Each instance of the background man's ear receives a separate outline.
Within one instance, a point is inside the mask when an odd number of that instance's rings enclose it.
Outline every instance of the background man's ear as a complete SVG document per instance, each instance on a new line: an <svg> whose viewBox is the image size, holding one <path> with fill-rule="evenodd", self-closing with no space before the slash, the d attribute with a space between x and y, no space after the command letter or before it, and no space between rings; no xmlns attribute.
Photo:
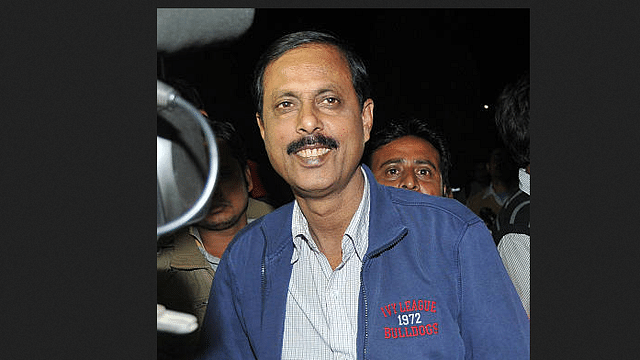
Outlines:
<svg viewBox="0 0 640 360"><path fill-rule="evenodd" d="M253 183L252 176L250 168L251 167L247 164L245 167L245 176L247 187L247 192L249 192L250 193L253 189Z"/></svg>

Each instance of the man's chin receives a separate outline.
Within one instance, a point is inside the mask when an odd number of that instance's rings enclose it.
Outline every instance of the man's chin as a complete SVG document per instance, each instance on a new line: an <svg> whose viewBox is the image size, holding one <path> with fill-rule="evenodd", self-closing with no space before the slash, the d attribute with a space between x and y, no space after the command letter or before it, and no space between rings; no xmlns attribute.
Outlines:
<svg viewBox="0 0 640 360"><path fill-rule="evenodd" d="M208 230L217 231L225 230L230 228L234 226L239 220L239 218L234 218L230 219L224 220L214 222L206 220L202 221L197 224L200 227Z"/></svg>
<svg viewBox="0 0 640 360"><path fill-rule="evenodd" d="M214 231L220 231L229 229L237 225L243 217L248 207L248 199L242 211L239 215L235 213L231 214L228 212L224 214L220 212L216 213L216 211L210 211L208 215L201 221L197 225L198 227L209 230Z"/></svg>

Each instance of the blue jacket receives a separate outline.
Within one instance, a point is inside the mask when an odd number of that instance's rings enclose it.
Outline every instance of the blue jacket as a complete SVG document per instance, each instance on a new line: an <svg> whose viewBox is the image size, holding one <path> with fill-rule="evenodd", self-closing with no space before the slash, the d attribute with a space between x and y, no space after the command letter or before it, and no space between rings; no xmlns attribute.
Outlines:
<svg viewBox="0 0 640 360"><path fill-rule="evenodd" d="M529 359L529 321L511 281L504 268L490 234L482 220L457 201L379 185L370 170L364 165L370 184L370 207L369 246L362 265L357 342L358 359ZM291 260L293 249L291 227L293 202L247 225L227 248L215 277L203 327L203 359L279 359L281 355L287 290L292 269Z"/></svg>

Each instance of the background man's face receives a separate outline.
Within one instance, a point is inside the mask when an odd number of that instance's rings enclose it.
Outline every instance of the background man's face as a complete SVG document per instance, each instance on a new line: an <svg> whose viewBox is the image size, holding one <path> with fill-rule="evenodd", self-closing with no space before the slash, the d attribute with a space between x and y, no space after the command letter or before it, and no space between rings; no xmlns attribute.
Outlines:
<svg viewBox="0 0 640 360"><path fill-rule="evenodd" d="M356 170L371 128L373 119L373 101L368 99L361 110L351 80L348 64L337 49L331 46L314 44L292 49L270 64L266 69L263 82L264 87L262 119L257 116L261 135L265 143L266 150L273 167L293 189L294 193L310 196L321 196L345 187ZM318 136L323 136L327 141L318 141ZM308 141L296 144L301 138Z"/></svg>
<svg viewBox="0 0 640 360"><path fill-rule="evenodd" d="M249 198L249 193L252 189L252 185L250 173L248 166L241 168L237 159L232 156L228 145L223 141L218 141L219 161L219 166L218 177L209 212L205 218L198 225L211 230L225 230L237 224L245 214L247 209Z"/></svg>
<svg viewBox="0 0 640 360"><path fill-rule="evenodd" d="M403 136L379 148L372 154L371 165L374 176L380 184L417 191L426 194L437 196L444 196L444 191L441 174L439 153L430 143L423 139L415 136Z"/></svg>

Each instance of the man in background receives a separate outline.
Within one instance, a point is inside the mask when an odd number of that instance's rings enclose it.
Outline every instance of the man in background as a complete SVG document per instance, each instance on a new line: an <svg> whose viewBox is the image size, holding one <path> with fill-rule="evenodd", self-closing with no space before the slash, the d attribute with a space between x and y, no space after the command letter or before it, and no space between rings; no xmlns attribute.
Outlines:
<svg viewBox="0 0 640 360"><path fill-rule="evenodd" d="M157 302L168 309L196 315L199 328L187 335L178 335L158 332L158 359L192 359L200 336L200 330L209 298L212 281L223 253L237 232L250 222L274 209L270 205L251 198L249 194L253 188L253 183L244 143L232 124L222 121L208 120L215 136L218 150L218 175L214 191L211 197L208 212L204 219L195 225L185 227L158 239L157 248ZM170 84L206 116L202 104L194 88L183 82L173 80Z"/></svg>
<svg viewBox="0 0 640 360"><path fill-rule="evenodd" d="M499 96L495 119L497 127L514 160L518 166L519 190L506 201L497 218L496 225L496 238L498 245L498 251L527 313L530 317L530 221L529 217L530 197L529 119L529 93L530 85L528 71L514 83L507 85Z"/></svg>
<svg viewBox="0 0 640 360"><path fill-rule="evenodd" d="M495 148L490 154L486 167L488 173L490 177L490 183L483 189L469 198L466 204L470 209L484 220L493 235L496 231L496 218L498 214L508 198L517 190L517 170L514 165L507 150L503 148Z"/></svg>
<svg viewBox="0 0 640 360"><path fill-rule="evenodd" d="M451 165L451 159L450 152L445 139L441 134L431 129L425 121L415 118L403 120L394 120L373 135L365 148L364 162L370 167L377 181L383 185L411 190L430 195L452 197L449 176Z"/></svg>

